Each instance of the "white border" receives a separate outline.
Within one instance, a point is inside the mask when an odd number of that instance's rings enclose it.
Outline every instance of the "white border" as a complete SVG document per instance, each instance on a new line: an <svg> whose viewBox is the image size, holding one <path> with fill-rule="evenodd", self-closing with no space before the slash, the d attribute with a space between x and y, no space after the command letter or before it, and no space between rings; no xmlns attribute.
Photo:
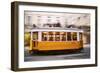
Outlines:
<svg viewBox="0 0 100 73"><path fill-rule="evenodd" d="M19 24L18 22L19 28L19 37L18 35L19 39L19 50L18 55L19 59L18 63L19 61L19 68L29 68L42 67L46 67L55 66L70 65L68 66L72 65L76 65L91 64L95 64L95 11L91 9L87 9L75 8L67 8L55 7L51 7L37 6L30 6L20 5L19 8L19 16L18 14L19 18L18 17L19 21ZM81 13L90 13L91 15L90 21L91 25L91 41L92 41L90 46L91 48L90 52L91 56L91 58L89 59L80 59L76 60L78 59L74 60L59 60L45 61L38 61L28 62L24 62L24 32L23 34L24 30L24 10L41 11L39 10L46 11L51 11L62 12L66 12Z"/></svg>

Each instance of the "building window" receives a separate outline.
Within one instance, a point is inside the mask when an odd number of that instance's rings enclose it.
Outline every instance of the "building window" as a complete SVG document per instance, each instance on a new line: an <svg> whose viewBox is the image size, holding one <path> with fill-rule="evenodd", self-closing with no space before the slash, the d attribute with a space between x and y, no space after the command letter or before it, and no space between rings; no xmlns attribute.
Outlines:
<svg viewBox="0 0 100 73"><path fill-rule="evenodd" d="M31 23L32 17L31 16L27 16L26 19L27 22L25 22L29 25L33 24Z"/></svg>
<svg viewBox="0 0 100 73"><path fill-rule="evenodd" d="M47 18L47 23L50 23L51 21L51 17L49 15Z"/></svg>
<svg viewBox="0 0 100 73"><path fill-rule="evenodd" d="M67 40L70 41L71 41L71 32L67 32Z"/></svg>
<svg viewBox="0 0 100 73"><path fill-rule="evenodd" d="M60 41L60 32L56 32L55 35L55 41Z"/></svg>
<svg viewBox="0 0 100 73"><path fill-rule="evenodd" d="M39 19L41 16L38 16Z"/></svg>
<svg viewBox="0 0 100 73"><path fill-rule="evenodd" d="M78 33L74 32L73 31L72 36L73 41L77 41L77 34Z"/></svg>
<svg viewBox="0 0 100 73"><path fill-rule="evenodd" d="M48 18L51 18L51 16L48 16Z"/></svg>
<svg viewBox="0 0 100 73"><path fill-rule="evenodd" d="M47 35L48 36L47 33L48 32L43 32L42 35L42 41L47 41L47 37L48 39Z"/></svg>
<svg viewBox="0 0 100 73"><path fill-rule="evenodd" d="M47 22L50 23L51 21L51 19L48 19Z"/></svg>
<svg viewBox="0 0 100 73"><path fill-rule="evenodd" d="M33 40L38 40L38 32L33 32Z"/></svg>

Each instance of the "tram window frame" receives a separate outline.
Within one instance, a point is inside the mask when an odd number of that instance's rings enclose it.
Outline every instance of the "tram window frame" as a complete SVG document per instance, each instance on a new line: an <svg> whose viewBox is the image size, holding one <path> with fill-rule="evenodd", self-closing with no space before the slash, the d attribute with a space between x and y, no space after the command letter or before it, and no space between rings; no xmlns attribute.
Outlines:
<svg viewBox="0 0 100 73"><path fill-rule="evenodd" d="M55 32L55 41L60 41L60 32ZM58 33L59 33L59 34L58 35Z"/></svg>
<svg viewBox="0 0 100 73"><path fill-rule="evenodd" d="M66 32L63 32L63 34L61 34L61 41L66 41L67 39L66 40L67 35L66 37Z"/></svg>
<svg viewBox="0 0 100 73"><path fill-rule="evenodd" d="M72 37L71 32L67 32L67 41L72 41ZM70 33L70 34L69 35L69 33Z"/></svg>
<svg viewBox="0 0 100 73"><path fill-rule="evenodd" d="M33 33L32 38L32 40L38 40L38 32L31 32ZM35 33L36 35L34 39L34 37Z"/></svg>
<svg viewBox="0 0 100 73"><path fill-rule="evenodd" d="M77 35L78 37L77 32L76 32L72 32L72 39L73 41L77 41ZM75 33L75 35L73 34Z"/></svg>
<svg viewBox="0 0 100 73"><path fill-rule="evenodd" d="M48 41L48 40L47 33L46 35L43 31L42 34L42 41Z"/></svg>
<svg viewBox="0 0 100 73"><path fill-rule="evenodd" d="M54 35L53 32L48 32L49 34L48 33L49 38L49 41L54 41L54 37L52 36Z"/></svg>
<svg viewBox="0 0 100 73"><path fill-rule="evenodd" d="M79 40L82 40L83 39L83 35L82 32L79 32Z"/></svg>

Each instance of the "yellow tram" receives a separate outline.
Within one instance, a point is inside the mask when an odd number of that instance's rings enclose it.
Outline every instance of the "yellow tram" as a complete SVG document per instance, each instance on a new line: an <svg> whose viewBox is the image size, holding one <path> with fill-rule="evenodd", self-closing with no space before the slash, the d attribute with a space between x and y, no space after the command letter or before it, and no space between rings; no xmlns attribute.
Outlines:
<svg viewBox="0 0 100 73"><path fill-rule="evenodd" d="M30 34L30 45L29 43L30 47L29 50L30 52L37 51L54 51L67 50L65 51L70 50L81 50L83 47L83 42L82 35L83 31L81 29L71 28L62 28L56 29L52 28L48 29L50 28L42 28L44 29L40 28L38 29L37 27L37 29L27 30L26 32Z"/></svg>

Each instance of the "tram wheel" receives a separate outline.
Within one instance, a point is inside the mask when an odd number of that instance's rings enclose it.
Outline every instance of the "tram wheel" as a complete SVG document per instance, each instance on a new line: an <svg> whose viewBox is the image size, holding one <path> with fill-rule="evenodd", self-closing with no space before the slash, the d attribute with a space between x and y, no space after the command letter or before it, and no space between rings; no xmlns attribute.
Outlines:
<svg viewBox="0 0 100 73"><path fill-rule="evenodd" d="M33 50L30 50L29 53L31 55L33 55Z"/></svg>

